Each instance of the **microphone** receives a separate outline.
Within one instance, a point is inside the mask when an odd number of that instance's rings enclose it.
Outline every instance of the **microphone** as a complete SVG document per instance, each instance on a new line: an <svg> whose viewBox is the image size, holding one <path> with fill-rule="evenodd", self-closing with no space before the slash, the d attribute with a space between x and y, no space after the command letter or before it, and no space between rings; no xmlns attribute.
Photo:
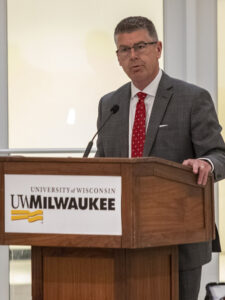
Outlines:
<svg viewBox="0 0 225 300"><path fill-rule="evenodd" d="M89 142L83 155L83 157L88 157L89 154L93 145L93 143L94 139L97 135L102 129L111 117L113 114L117 113L119 109L119 105L115 104L115 106L114 104L110 110L110 113L106 119L93 137L91 141Z"/></svg>

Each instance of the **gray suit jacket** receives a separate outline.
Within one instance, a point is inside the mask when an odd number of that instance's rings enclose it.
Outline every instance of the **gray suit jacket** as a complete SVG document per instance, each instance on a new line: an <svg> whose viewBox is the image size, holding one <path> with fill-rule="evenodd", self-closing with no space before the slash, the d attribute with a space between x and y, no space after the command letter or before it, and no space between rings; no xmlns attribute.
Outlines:
<svg viewBox="0 0 225 300"><path fill-rule="evenodd" d="M181 163L186 159L191 158L208 158L214 163L214 175L216 181L225 178L225 145L221 135L221 125L220 127L212 100L207 91L196 86L170 77L163 73L155 99L147 130L143 156L154 156ZM97 142L97 151L96 156L105 157L128 157L129 108L131 93L130 82L117 90L104 96L99 102L98 129L109 114L110 109L114 104L118 104L120 108L118 112L114 115L99 134ZM190 269L202 265L211 259L211 243L203 243L184 245L179 246L180 269Z"/></svg>

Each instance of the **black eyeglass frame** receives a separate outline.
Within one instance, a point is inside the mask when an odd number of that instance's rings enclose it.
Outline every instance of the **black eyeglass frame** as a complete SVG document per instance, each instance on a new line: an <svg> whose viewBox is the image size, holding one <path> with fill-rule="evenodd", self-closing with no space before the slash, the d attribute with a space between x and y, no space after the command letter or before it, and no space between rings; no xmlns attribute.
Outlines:
<svg viewBox="0 0 225 300"><path fill-rule="evenodd" d="M132 49L136 50L135 48L142 44L146 45L144 46L150 45L157 44L158 41L153 41L151 42L140 42L135 44L131 47L128 47L124 46L124 49L125 47L127 51L130 51ZM117 49L116 52L118 55L122 52L119 51L123 49Z"/></svg>

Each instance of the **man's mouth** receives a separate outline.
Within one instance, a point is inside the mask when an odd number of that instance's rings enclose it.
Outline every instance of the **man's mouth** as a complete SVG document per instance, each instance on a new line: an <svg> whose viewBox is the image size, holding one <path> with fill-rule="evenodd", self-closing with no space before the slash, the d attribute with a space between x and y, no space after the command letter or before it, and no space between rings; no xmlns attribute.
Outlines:
<svg viewBox="0 0 225 300"><path fill-rule="evenodd" d="M134 72L137 72L141 70L142 66L143 65L133 65L135 66L131 66L131 70Z"/></svg>

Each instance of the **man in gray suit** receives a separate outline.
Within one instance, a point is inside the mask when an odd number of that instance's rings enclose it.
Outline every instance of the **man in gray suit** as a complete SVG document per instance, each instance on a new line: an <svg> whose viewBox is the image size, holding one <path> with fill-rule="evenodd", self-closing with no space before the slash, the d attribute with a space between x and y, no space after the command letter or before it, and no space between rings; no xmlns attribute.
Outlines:
<svg viewBox="0 0 225 300"><path fill-rule="evenodd" d="M145 17L130 17L123 20L117 25L114 35L119 63L131 81L117 90L106 95L101 99L99 104L98 129L109 114L111 107L115 104L119 105L119 110L105 126L99 135L97 143L97 151L96 156L105 157L123 157L154 156L177 162L192 167L194 173L198 174L198 184L206 185L208 173L213 172L216 181L225 178L225 145L221 135L221 130L212 100L208 92L196 86L170 77L159 68L159 60L162 49L162 44L158 39L157 33L152 22ZM197 300L199 291L202 265L210 261L212 249L211 241L197 244L179 245L179 280L180 300ZM138 141L138 152L132 150ZM142 121L141 127L137 122ZM142 105L141 111L137 108ZM139 94L143 98L142 103ZM138 132L140 126L142 131Z"/></svg>

